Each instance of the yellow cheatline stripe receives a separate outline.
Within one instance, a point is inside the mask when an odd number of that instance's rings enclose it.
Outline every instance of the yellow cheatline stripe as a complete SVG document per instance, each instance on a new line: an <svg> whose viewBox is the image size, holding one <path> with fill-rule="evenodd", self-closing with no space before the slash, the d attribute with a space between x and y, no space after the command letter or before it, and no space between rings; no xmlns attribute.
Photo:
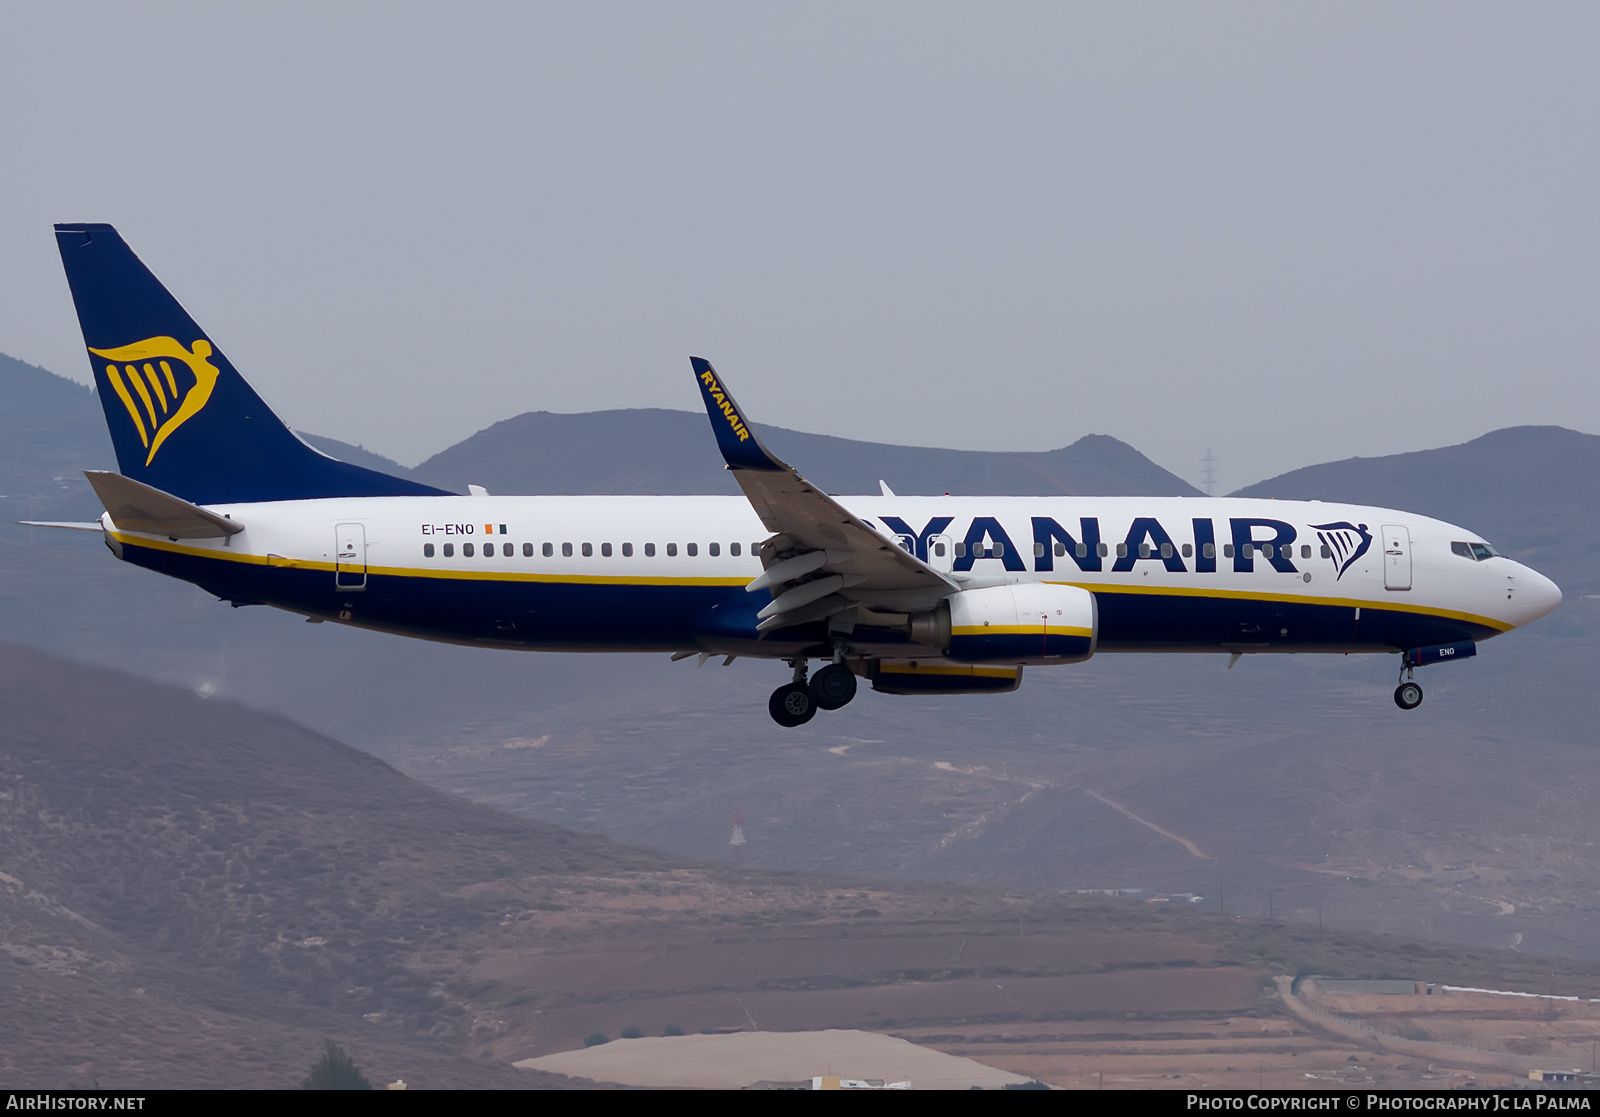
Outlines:
<svg viewBox="0 0 1600 1117"><path fill-rule="evenodd" d="M880 663L879 673L954 675L1009 678L1016 678L1021 668L1013 667L1009 668L950 666L914 666L907 664Z"/></svg>
<svg viewBox="0 0 1600 1117"><path fill-rule="evenodd" d="M1470 613L1384 600L1317 597L1219 589L1114 585L1084 582L1053 582L1045 584L1070 585L1099 594L1114 593L1216 598L1256 602L1274 602L1371 609L1463 620L1504 632L1516 627L1500 620ZM489 570L467 571L426 568L367 567L368 573L392 576L452 580L634 585L745 586L748 578L611 576L539 574ZM333 563L236 553L190 546L113 531L112 537L125 544L222 561L329 571L337 569ZM970 634L1004 632L1038 634L1037 628L992 627L972 629ZM1067 629L1066 634L1089 636L1088 629ZM966 636L970 631L964 628L952 631Z"/></svg>
<svg viewBox="0 0 1600 1117"><path fill-rule="evenodd" d="M1098 594L1134 594L1214 598L1247 601L1319 605L1415 614L1468 621L1503 632L1512 630L1515 626L1497 619L1466 612L1409 604L1402 601L1328 597L1205 588L1121 585L1085 582L1053 582L1047 584L1070 585Z"/></svg>
<svg viewBox="0 0 1600 1117"><path fill-rule="evenodd" d="M492 570L474 571L368 566L365 571L371 575L450 580L598 585L703 586L744 587L749 578L615 576L542 574ZM201 548L113 531L111 536L123 544L197 557L243 564L332 572L339 568L332 562L287 558L283 556L230 553L216 549Z"/></svg>
<svg viewBox="0 0 1600 1117"><path fill-rule="evenodd" d="M1012 635L1038 636L1043 634L1074 636L1089 638L1093 635L1090 629L1075 627L1055 627L1045 630L1042 625L1015 626L997 625L987 626L961 626L952 628L952 635L969 636Z"/></svg>

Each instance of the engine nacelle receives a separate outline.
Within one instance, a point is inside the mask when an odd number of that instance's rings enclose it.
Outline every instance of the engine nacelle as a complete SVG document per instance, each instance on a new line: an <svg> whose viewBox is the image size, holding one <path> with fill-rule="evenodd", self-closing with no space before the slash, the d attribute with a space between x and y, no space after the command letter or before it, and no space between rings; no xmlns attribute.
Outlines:
<svg viewBox="0 0 1600 1117"><path fill-rule="evenodd" d="M1059 664L1085 661L1094 654L1098 633L1097 603L1093 594L1079 587L1045 584L1015 584L961 591L948 598L950 625L947 658L964 663Z"/></svg>

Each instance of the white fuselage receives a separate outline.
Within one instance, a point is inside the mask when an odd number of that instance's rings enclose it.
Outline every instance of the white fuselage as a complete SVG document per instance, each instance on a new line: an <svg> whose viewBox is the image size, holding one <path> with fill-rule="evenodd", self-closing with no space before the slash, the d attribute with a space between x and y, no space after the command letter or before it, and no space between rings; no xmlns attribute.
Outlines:
<svg viewBox="0 0 1600 1117"><path fill-rule="evenodd" d="M1456 553L1481 537L1441 521L1390 509L1326 503L1224 498L936 497L839 497L841 504L966 589L1018 582L1070 583L1095 593L1101 616L1100 650L1374 651L1489 637L1546 614L1560 602L1560 591L1546 577L1509 559ZM245 527L225 540L174 541L118 531L107 516L102 526L125 558L206 586L221 596L433 639L557 650L736 650L741 654L786 654L791 645L725 639L727 631L699 619L712 607L738 608L743 587L763 571L757 549L769 534L743 496L425 496L348 498L211 506ZM758 607L771 599L765 591L749 596Z"/></svg>

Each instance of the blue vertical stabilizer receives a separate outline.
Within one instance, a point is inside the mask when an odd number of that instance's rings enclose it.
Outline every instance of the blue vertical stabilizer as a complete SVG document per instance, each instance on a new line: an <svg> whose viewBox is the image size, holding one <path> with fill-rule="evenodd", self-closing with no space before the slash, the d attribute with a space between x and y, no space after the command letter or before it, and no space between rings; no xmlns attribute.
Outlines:
<svg viewBox="0 0 1600 1117"><path fill-rule="evenodd" d="M175 299L135 255L112 226L104 224L56 224L56 235L121 474L196 504L270 501L349 496L449 495L441 490L329 458L300 441L274 414Z"/></svg>

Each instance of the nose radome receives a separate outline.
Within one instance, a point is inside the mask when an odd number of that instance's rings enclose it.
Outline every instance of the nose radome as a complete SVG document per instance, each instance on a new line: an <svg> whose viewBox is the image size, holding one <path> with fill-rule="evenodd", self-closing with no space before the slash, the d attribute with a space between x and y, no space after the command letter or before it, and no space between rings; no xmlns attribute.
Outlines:
<svg viewBox="0 0 1600 1117"><path fill-rule="evenodd" d="M1515 572L1508 581L1512 596L1512 605L1516 612L1518 625L1525 624L1548 614L1560 605L1563 599L1562 591L1552 580L1530 568L1517 564Z"/></svg>

